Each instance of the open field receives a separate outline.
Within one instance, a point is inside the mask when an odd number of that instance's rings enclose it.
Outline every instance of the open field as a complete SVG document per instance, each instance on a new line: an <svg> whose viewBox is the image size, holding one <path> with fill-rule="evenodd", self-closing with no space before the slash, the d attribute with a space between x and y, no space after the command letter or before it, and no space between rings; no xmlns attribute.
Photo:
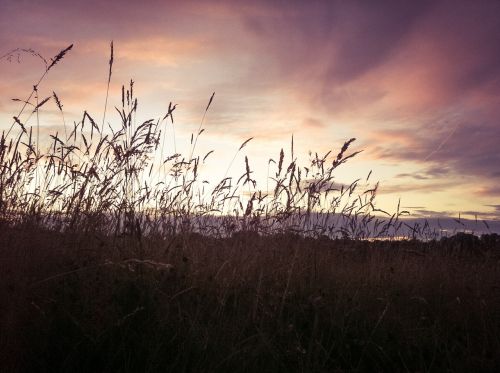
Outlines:
<svg viewBox="0 0 500 373"><path fill-rule="evenodd" d="M232 371L497 371L500 366L500 241L490 242L486 251L461 250L460 243L377 242L307 239L292 235L262 237L240 234L227 239L203 238L197 235L180 235L166 239L146 239L141 243L143 255L139 260L137 253L139 242L132 236L108 238L90 234L72 233L58 234L26 226L1 230L1 306L0 311L2 371L148 371Z"/></svg>

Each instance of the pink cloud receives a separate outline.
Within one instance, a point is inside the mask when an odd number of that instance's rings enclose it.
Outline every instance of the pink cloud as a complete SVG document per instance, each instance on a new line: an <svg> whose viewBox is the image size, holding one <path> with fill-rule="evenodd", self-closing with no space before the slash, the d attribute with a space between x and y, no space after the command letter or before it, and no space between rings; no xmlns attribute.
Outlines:
<svg viewBox="0 0 500 373"><path fill-rule="evenodd" d="M49 58L68 43L75 42L75 50L47 79L43 89L57 90L67 110L77 114L86 108L100 113L104 96L110 40L115 40L116 58L111 89L114 100L122 83L136 78L147 116L155 116L168 99L178 102L184 124L179 131L193 131L207 98L214 89L218 95L206 129L210 135L237 139L258 135L263 142L287 141L292 132L306 149L327 147L339 139L358 137L371 161L384 159L400 165L411 164L425 168L443 165L450 170L446 177L474 176L489 195L500 194L486 187L500 176L498 145L500 112L498 108L500 93L499 2L445 1L407 2L385 0L377 3L358 1L290 2L285 6L277 2L210 1L206 2L151 1L147 3L94 0L69 4L60 0L32 4L5 0L0 18L0 44L7 48L31 46L41 48ZM1 74L0 110L11 111L10 97L22 97L40 71L35 61L25 61L25 70L9 66ZM434 185L438 189L443 186L439 180Z"/></svg>

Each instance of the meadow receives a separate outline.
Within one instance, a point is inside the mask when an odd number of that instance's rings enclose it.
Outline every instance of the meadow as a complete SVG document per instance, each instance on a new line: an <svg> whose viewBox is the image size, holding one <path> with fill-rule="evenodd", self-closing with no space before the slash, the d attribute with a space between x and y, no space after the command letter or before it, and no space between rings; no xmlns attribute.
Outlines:
<svg viewBox="0 0 500 373"><path fill-rule="evenodd" d="M200 170L212 153L197 155L196 144L203 139L204 121L215 95L210 96L204 114L185 154L166 151L164 126L173 125L176 105L171 103L163 117L136 122L139 105L132 81L121 89L121 106L110 110L106 94L102 120L84 110L81 121L69 125L65 120L63 101L56 93L39 98L39 89L46 75L71 52L71 45L48 61L32 50L16 50L1 58L24 52L45 60L45 68L29 97L17 100L22 107L0 139L0 274L0 357L2 371L204 372L275 371L325 372L336 371L498 371L500 367L500 237L493 233L479 237L463 231L445 238L428 225L409 225L406 211L385 212L376 207L377 183L360 191L360 181L369 182L370 174L347 185L337 184L334 171L361 152L351 150L355 139L349 139L336 150L322 155L311 151L307 165L299 164L292 138L289 149L281 149L268 163L266 188L260 188L244 150L252 138L238 144L227 171L244 160L240 178L226 176L215 185L208 183ZM54 104L60 114L61 131L50 135L50 144L41 137L39 112ZM109 94L114 61L112 43L107 84Z"/></svg>

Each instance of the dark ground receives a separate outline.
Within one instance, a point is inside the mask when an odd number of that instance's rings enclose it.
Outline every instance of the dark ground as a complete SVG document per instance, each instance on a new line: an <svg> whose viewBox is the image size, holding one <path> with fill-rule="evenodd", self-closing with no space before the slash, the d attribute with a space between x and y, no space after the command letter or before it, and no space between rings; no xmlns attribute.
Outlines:
<svg viewBox="0 0 500 373"><path fill-rule="evenodd" d="M427 371L488 372L500 371L500 239L492 235L477 239L466 234L438 242L367 242L301 238L295 235L263 236L241 233L225 240L186 234L162 239L150 238L139 241L132 237L101 237L87 233L57 233L30 227L9 228L4 225L0 231L0 300L0 362L2 372L167 372L253 372L260 372Z"/></svg>

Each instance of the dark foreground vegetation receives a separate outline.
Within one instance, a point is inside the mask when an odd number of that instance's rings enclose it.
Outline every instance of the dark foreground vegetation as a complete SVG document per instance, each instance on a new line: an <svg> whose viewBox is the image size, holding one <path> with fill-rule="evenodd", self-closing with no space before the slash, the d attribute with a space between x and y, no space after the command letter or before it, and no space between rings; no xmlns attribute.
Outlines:
<svg viewBox="0 0 500 373"><path fill-rule="evenodd" d="M300 165L292 144L268 162L266 188L260 190L247 156L241 177L226 176L251 138L238 146L222 180L212 185L200 171L212 152L197 156L196 144L204 129L202 119L184 156L166 142L165 127L173 126L175 105L170 104L164 117L136 123L138 103L132 82L121 90L121 99L112 123L106 121L107 97L102 122L84 111L81 121L66 125L62 101L55 92L44 98L40 86L47 73L71 51L71 45L48 61L32 50L19 49L4 56L26 53L45 62L44 72L27 99L16 99L22 107L0 139L0 371L5 372L203 372L484 371L500 371L500 258L499 237L492 233L479 238L465 232L443 239L427 225L411 226L404 221L405 211L389 213L375 207L377 185L368 185L370 175L345 186L335 181L335 170L359 152L349 153L353 138L345 142L338 151L321 154L310 152L307 166ZM60 130L49 136L40 131L40 110L53 103L61 116ZM107 89L112 75L113 53L111 48ZM213 94L202 118L212 104Z"/></svg>
<svg viewBox="0 0 500 373"><path fill-rule="evenodd" d="M1 230L0 338L2 371L165 372L202 371L206 372L381 371L475 371L495 372L500 368L500 240L494 236L487 249L480 240L466 250L461 242L375 242L301 238L293 234L262 237L252 234L237 234L230 238L206 238L194 234L141 241L143 256L138 258L139 242L134 237L125 236L113 239L87 234L59 234L26 226Z"/></svg>

